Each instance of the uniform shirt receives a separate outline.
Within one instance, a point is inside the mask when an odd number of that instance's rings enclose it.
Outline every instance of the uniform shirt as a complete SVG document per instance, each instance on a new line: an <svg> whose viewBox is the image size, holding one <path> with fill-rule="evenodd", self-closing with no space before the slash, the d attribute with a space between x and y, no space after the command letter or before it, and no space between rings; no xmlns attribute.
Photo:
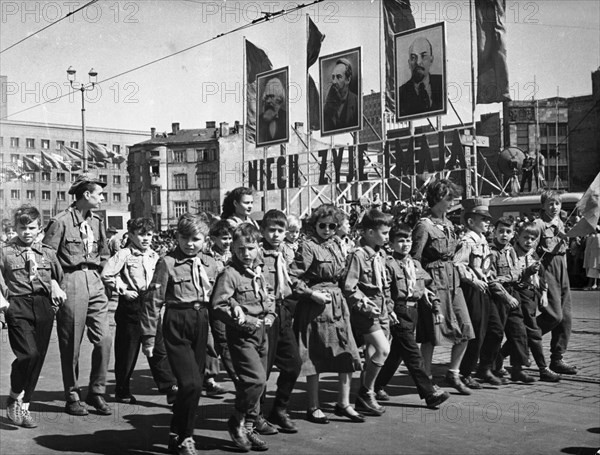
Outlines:
<svg viewBox="0 0 600 455"><path fill-rule="evenodd" d="M506 245L501 245L494 240L490 245L491 259L491 264L494 276L494 281L490 283L490 291L494 300L509 304L512 297L506 288L515 284L521 279L522 270L517 267L518 258L514 249L508 242Z"/></svg>
<svg viewBox="0 0 600 455"><path fill-rule="evenodd" d="M101 277L106 286L115 291L121 288L143 292L147 290L153 277L157 262L160 258L159 254L151 249L143 252L134 247L127 247L120 250L108 260L102 272Z"/></svg>
<svg viewBox="0 0 600 455"><path fill-rule="evenodd" d="M268 292L276 297L276 300L288 297L292 294L292 282L289 274L289 270L287 262L282 250L283 248L276 249L263 240L260 250L258 261L263 263L262 271L267 287Z"/></svg>
<svg viewBox="0 0 600 455"><path fill-rule="evenodd" d="M461 281L471 284L477 279L487 282L492 278L493 272L491 266L491 253L487 242L485 236L478 234L471 230L467 230L465 234L460 240L453 260L457 267Z"/></svg>
<svg viewBox="0 0 600 455"><path fill-rule="evenodd" d="M44 294L51 298L51 283L53 279L60 285L63 279L63 271L56 256L56 252L51 248L39 242L34 242L29 248L16 236L0 249L0 270L4 280L4 285L0 285L2 295L8 300L13 297L27 296L33 294ZM27 260L28 250L32 250L37 270L34 279L30 281L30 268Z"/></svg>
<svg viewBox="0 0 600 455"><path fill-rule="evenodd" d="M428 289L434 294L428 298L432 299L432 310L434 314L439 313L439 299L435 294L435 290L432 286L432 278L423 268L420 263L408 255L403 258L396 253L386 256L386 267L389 286L390 300L392 309L397 305L406 305L407 302L416 302L423 298L425 294L425 290Z"/></svg>
<svg viewBox="0 0 600 455"><path fill-rule="evenodd" d="M282 245L282 252L288 266L292 264L294 260L298 247L299 241L294 242L290 242L285 238Z"/></svg>
<svg viewBox="0 0 600 455"><path fill-rule="evenodd" d="M205 254L212 257L217 263L218 267L217 273L220 273L225 267L231 259L232 255L230 250L223 253L216 250L214 246L205 249Z"/></svg>
<svg viewBox="0 0 600 455"><path fill-rule="evenodd" d="M546 253L549 255L564 255L567 250L567 243L558 236L559 233L565 234L565 228L563 222L557 217L549 221L541 218L534 220L534 223L540 228L541 233L537 248L537 253L541 256Z"/></svg>
<svg viewBox="0 0 600 455"><path fill-rule="evenodd" d="M537 274L527 276L522 272L528 267L539 261L539 259L533 248L526 253L518 244L514 248L517 260L516 265L516 269L518 270L520 277L518 285L531 286L539 290L547 290L548 287L546 282L545 273L545 269L541 267Z"/></svg>
<svg viewBox="0 0 600 455"><path fill-rule="evenodd" d="M342 289L347 300L349 307L361 313L368 313L374 304L383 311L384 315L389 297L388 281L385 272L385 259L386 255L382 247L375 250L366 244L361 239L360 246L353 251L348 258L348 265L346 275L342 285Z"/></svg>
<svg viewBox="0 0 600 455"><path fill-rule="evenodd" d="M193 304L205 302L209 296L205 296L202 289L197 289L194 283L193 272L194 258L198 256L207 276L209 283L200 282L201 287L211 292L217 273L217 263L213 258L201 252L196 256L187 256L177 247L174 251L159 259L156 265L154 275L144 299L141 315L142 336L147 337L155 337L157 324L160 314L160 310L163 305Z"/></svg>
<svg viewBox="0 0 600 455"><path fill-rule="evenodd" d="M46 229L42 242L55 249L60 264L66 271L70 268L78 267L84 264L100 268L108 258L105 229L101 218L89 211L84 216L72 205L52 219ZM93 231L94 237L92 248L88 250L84 240L84 236L82 232L82 224L85 220Z"/></svg>
<svg viewBox="0 0 600 455"><path fill-rule="evenodd" d="M227 324L233 326L238 326L232 317L234 307L241 307L246 316L246 327L252 327L258 318L270 319L272 323L276 316L274 299L268 295L266 282L259 268L254 270L259 272L253 275L234 257L230 263L217 278L211 299L211 306L216 317ZM257 260L256 265L260 264Z"/></svg>

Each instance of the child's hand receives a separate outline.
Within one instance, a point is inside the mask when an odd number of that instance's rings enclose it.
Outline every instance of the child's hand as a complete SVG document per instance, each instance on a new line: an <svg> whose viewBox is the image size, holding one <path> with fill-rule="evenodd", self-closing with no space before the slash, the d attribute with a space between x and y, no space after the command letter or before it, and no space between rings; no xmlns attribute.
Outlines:
<svg viewBox="0 0 600 455"><path fill-rule="evenodd" d="M393 311L392 311L389 313L390 325L395 325L399 324L399 320L395 312Z"/></svg>
<svg viewBox="0 0 600 455"><path fill-rule="evenodd" d="M438 325L442 323L444 319L444 317L441 313L437 313L433 315L434 323L436 325Z"/></svg>
<svg viewBox="0 0 600 455"><path fill-rule="evenodd" d="M511 296L508 302L509 307L513 309L518 307L519 306L519 302L516 298Z"/></svg>
<svg viewBox="0 0 600 455"><path fill-rule="evenodd" d="M137 291L133 290L125 290L125 291L121 293L127 301L132 301L138 298L139 295Z"/></svg>
<svg viewBox="0 0 600 455"><path fill-rule="evenodd" d="M541 307L547 307L548 305L548 299L547 292L543 292L541 298L540 303Z"/></svg>
<svg viewBox="0 0 600 455"><path fill-rule="evenodd" d="M264 321L264 325L267 327L271 327L273 324L273 319L269 318L265 318Z"/></svg>
<svg viewBox="0 0 600 455"><path fill-rule="evenodd" d="M239 306L237 306L233 308L232 312L232 316L235 322L239 325L243 325L246 321L245 313L244 313L242 308Z"/></svg>
<svg viewBox="0 0 600 455"><path fill-rule="evenodd" d="M61 289L58 283L54 280L52 280L51 285L52 299L53 305L57 308L59 307L66 301L67 297L66 293Z"/></svg>
<svg viewBox="0 0 600 455"><path fill-rule="evenodd" d="M524 269L524 275L528 277L534 275L539 272L541 266L540 262L536 262Z"/></svg>
<svg viewBox="0 0 600 455"><path fill-rule="evenodd" d="M148 358L151 358L153 355L153 346L143 346L142 349L143 354Z"/></svg>
<svg viewBox="0 0 600 455"><path fill-rule="evenodd" d="M313 291L312 296L312 300L319 304L324 305L325 305L331 302L331 296L329 293L320 291Z"/></svg>
<svg viewBox="0 0 600 455"><path fill-rule="evenodd" d="M473 286L480 291L480 292L485 293L488 291L488 286L486 282L476 278L473 282Z"/></svg>

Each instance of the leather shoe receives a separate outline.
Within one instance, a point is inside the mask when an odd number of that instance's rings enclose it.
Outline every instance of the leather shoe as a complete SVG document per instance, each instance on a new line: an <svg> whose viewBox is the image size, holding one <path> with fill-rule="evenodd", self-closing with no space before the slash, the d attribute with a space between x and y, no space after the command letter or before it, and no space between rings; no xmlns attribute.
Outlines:
<svg viewBox="0 0 600 455"><path fill-rule="evenodd" d="M550 369L556 373L561 374L573 375L577 374L577 367L576 367L565 362L561 359L552 361L550 365Z"/></svg>
<svg viewBox="0 0 600 455"><path fill-rule="evenodd" d="M173 404L175 401L177 396L178 390L178 386L176 385L172 385L166 392L166 396L167 404Z"/></svg>
<svg viewBox="0 0 600 455"><path fill-rule="evenodd" d="M469 375L470 376L464 376L462 380L463 382L468 388L477 390L478 389L482 389L482 386L473 376Z"/></svg>
<svg viewBox="0 0 600 455"><path fill-rule="evenodd" d="M315 414L319 409L320 408L311 408L313 409L308 409L306 413L306 419L310 422L318 424L328 424L329 420L325 414L321 417L316 417Z"/></svg>
<svg viewBox="0 0 600 455"><path fill-rule="evenodd" d="M458 374L455 374L449 371L448 371L445 377L446 384L456 389L460 394L465 395L471 395L472 392L469 389L461 380Z"/></svg>
<svg viewBox="0 0 600 455"><path fill-rule="evenodd" d="M540 370L540 381L547 382L559 382L561 378L561 376L549 368L547 367L545 368Z"/></svg>
<svg viewBox="0 0 600 455"><path fill-rule="evenodd" d="M349 418L352 422L361 423L366 421L365 416L359 412L355 414L351 414L348 410L348 408L351 408L351 404L344 407L336 403L334 408L334 412L336 416L345 417Z"/></svg>
<svg viewBox="0 0 600 455"><path fill-rule="evenodd" d="M132 405L137 403L136 399L133 395L129 393L130 394L119 395L115 395L115 401L119 403L132 404Z"/></svg>
<svg viewBox="0 0 600 455"><path fill-rule="evenodd" d="M435 409L436 408L448 399L449 399L450 395L444 391L435 392L427 396L425 399L427 407L431 409Z"/></svg>
<svg viewBox="0 0 600 455"><path fill-rule="evenodd" d="M227 426L228 432L232 440L237 447L243 451L247 452L251 449L252 445L247 436L246 430L234 416L232 416L228 419Z"/></svg>
<svg viewBox="0 0 600 455"><path fill-rule="evenodd" d="M503 378L496 377L489 369L481 371L476 373L476 378L482 382L490 384L496 386L504 385L509 382Z"/></svg>
<svg viewBox="0 0 600 455"><path fill-rule="evenodd" d="M90 406L94 407L97 413L101 415L112 415L112 410L105 400L103 396L98 394L94 394L92 395L88 395L85 402Z"/></svg>
<svg viewBox="0 0 600 455"><path fill-rule="evenodd" d="M261 415L256 418L254 429L258 434L263 435L274 435L278 433L278 430Z"/></svg>
<svg viewBox="0 0 600 455"><path fill-rule="evenodd" d="M377 399L378 403L380 401L390 401L390 397L387 392L383 389L380 389L375 392L376 401Z"/></svg>
<svg viewBox="0 0 600 455"><path fill-rule="evenodd" d="M285 410L280 408L273 409L268 418L268 421L278 426L282 432L287 433L294 433L298 432L297 426L291 419Z"/></svg>
<svg viewBox="0 0 600 455"><path fill-rule="evenodd" d="M356 400L355 409L360 412L362 412L367 415L380 416L385 413L385 408L379 404L375 398L375 393L368 391L366 388L362 387L359 390Z"/></svg>
<svg viewBox="0 0 600 455"><path fill-rule="evenodd" d="M71 415L76 416L86 416L89 414L87 408L78 400L75 401L67 402L65 406L65 412Z"/></svg>
<svg viewBox="0 0 600 455"><path fill-rule="evenodd" d="M511 381L516 382L521 382L527 384L529 384L535 382L535 379L530 375L526 373L520 369L513 367L513 369L511 375Z"/></svg>

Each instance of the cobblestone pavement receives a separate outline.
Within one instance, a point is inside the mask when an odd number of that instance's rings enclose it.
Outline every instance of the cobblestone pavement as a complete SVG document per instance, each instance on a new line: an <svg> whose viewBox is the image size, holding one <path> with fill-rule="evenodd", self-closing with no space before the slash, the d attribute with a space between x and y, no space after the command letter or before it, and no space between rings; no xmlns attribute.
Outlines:
<svg viewBox="0 0 600 455"><path fill-rule="evenodd" d="M364 424L352 424L332 414L336 398L337 383L335 374L322 374L320 397L323 409L331 419L330 425L313 425L304 420L306 391L304 378L300 380L294 393L290 409L300 428L299 434L266 437L272 454L362 454L366 453L475 454L487 453L552 454L596 454L600 444L600 293L574 291L573 295L574 307L573 332L566 361L578 365L580 373L555 384L537 382L532 385L512 384L500 387L487 387L468 396L456 395L450 388L451 398L437 410L426 409L403 365L388 389L392 400L386 404L387 412L380 418L369 418ZM10 364L14 358L4 330L0 338L0 454L165 454L171 411L163 396L157 394L145 359L140 356L132 387L139 402L134 406L113 404L113 416L90 415L83 418L68 416L62 412L64 404L57 344L54 336L31 409L39 427L30 430L14 426L6 417L5 403L9 387ZM213 453L236 451L226 433L226 423L233 406L233 384L223 376L222 384L230 392L219 398L202 398L195 433L198 448ZM441 386L449 355L449 347L436 348L434 359L434 373ZM81 377L84 383L89 374L90 344L84 340L81 359ZM114 375L109 372L108 402L114 393ZM275 373L269 382L269 402L273 398ZM356 391L358 379L355 373L353 395ZM545 346L549 346L549 337L544 337Z"/></svg>

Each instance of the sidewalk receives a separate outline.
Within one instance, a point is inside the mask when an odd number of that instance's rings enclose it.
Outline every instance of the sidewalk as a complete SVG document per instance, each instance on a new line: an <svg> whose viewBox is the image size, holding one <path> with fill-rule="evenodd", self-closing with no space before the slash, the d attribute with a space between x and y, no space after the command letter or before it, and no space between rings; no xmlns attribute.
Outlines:
<svg viewBox="0 0 600 455"><path fill-rule="evenodd" d="M392 398L383 417L369 418L364 424L354 424L333 415L332 409L336 399L336 374L322 375L321 403L331 420L330 425L315 425L305 421L306 380L301 379L292 399L291 416L297 420L300 430L298 434L267 436L271 454L396 454L400 453L445 454L517 453L522 454L595 454L600 447L600 292L573 291L574 310L573 331L567 360L579 366L579 374L554 384L536 382L532 385L511 384L497 388L489 386L468 396L457 395L448 389L452 397L437 410L425 409L403 365L387 390ZM9 387L10 364L13 359L5 330L0 337L0 454L165 454L171 411L164 397L157 394L145 359L141 354L131 387L139 401L135 406L112 403L114 387L112 368L109 374L109 401L114 411L112 416L73 417L65 414L57 343L55 333L30 411L39 425L35 430L15 427L6 417L5 403ZM229 393L220 398L201 398L195 434L198 448L213 453L236 451L226 432L226 421L233 409L233 385L222 375L222 383ZM448 347L435 350L434 373L441 386L449 351ZM84 384L89 374L90 344L85 340L82 347L81 377ZM277 373L270 380L269 404L272 399ZM358 374L355 374L353 393L357 388ZM545 346L549 346L549 338L545 337Z"/></svg>

